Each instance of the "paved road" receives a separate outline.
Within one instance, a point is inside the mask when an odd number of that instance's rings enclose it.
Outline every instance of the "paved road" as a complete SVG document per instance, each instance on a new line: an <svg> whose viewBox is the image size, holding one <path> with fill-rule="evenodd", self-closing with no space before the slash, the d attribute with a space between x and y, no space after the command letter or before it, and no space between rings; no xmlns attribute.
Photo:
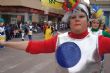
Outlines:
<svg viewBox="0 0 110 73"><path fill-rule="evenodd" d="M53 57L54 59L53 55L55 54L51 53L53 54L45 54L33 55L26 53L26 52L13 49L9 48L4 48L0 49L0 73L54 73L55 68L53 67L55 67L53 61ZM33 39L36 39L41 40L43 38L42 34L34 34ZM10 40L13 41L21 41L21 39L12 39L14 40ZM26 39L27 41L27 38Z"/></svg>
<svg viewBox="0 0 110 73"><path fill-rule="evenodd" d="M16 50L7 48L2 48L4 49L0 49L0 73L56 73L54 72L55 70L55 65L53 60L54 58L54 53L50 54L46 54L32 55L27 53L23 51ZM104 70L105 72L106 73L110 73L110 68L109 70L110 66L110 62L109 64L110 60L110 55L106 55L105 58L104 66L106 66ZM36 34L32 37L34 37L34 39L38 39L39 40L43 38L42 35L43 34ZM21 39L14 39L11 41L21 41Z"/></svg>

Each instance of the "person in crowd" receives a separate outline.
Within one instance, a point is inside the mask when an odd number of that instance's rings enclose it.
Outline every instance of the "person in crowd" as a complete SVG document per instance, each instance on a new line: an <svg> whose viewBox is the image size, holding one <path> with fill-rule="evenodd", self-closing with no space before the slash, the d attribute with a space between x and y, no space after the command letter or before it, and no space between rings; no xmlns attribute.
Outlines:
<svg viewBox="0 0 110 73"><path fill-rule="evenodd" d="M99 20L95 18L93 20L92 18L91 25L90 29L89 29L92 34L97 35L102 35L102 30L100 28L101 24L99 24Z"/></svg>
<svg viewBox="0 0 110 73"><path fill-rule="evenodd" d="M45 31L48 26L48 25L47 21L44 21L43 28L43 32L45 35Z"/></svg>
<svg viewBox="0 0 110 73"><path fill-rule="evenodd" d="M66 32L65 33L54 36L50 39L46 40L35 40L15 42L8 42L0 41L0 45L7 46L5 47L10 47L14 49L17 49L26 51L28 53L34 54L47 53L51 53L55 52L55 62L57 65L57 69L55 73L99 73L101 62L101 56L105 54L110 53L110 38L106 37L105 37L102 35L96 36L89 32L88 32L89 14L89 10L87 5L85 4L79 3L76 8L72 10L66 14L66 17L64 14L64 18L65 16L66 18L65 22L68 22L70 27L70 31Z"/></svg>
<svg viewBox="0 0 110 73"><path fill-rule="evenodd" d="M91 26L89 30L90 32L91 33L96 36L100 35L104 35L104 32L106 32L99 28L102 26L99 22L99 19L98 18L94 18L93 20L92 18L91 25ZM103 66L104 59L104 55L103 55L101 60L101 64L100 73L105 70L103 70L104 68L104 64Z"/></svg>
<svg viewBox="0 0 110 73"><path fill-rule="evenodd" d="M9 24L5 24L5 29L6 41L11 40L11 34L10 36L11 28Z"/></svg>
<svg viewBox="0 0 110 73"><path fill-rule="evenodd" d="M5 28L4 23L4 19L2 18L0 18L0 41L5 41L6 39ZM3 48L2 44L0 47L1 48Z"/></svg>
<svg viewBox="0 0 110 73"><path fill-rule="evenodd" d="M45 40L50 39L52 36L53 35L51 25L48 25L46 29L45 28L45 32L44 36Z"/></svg>
<svg viewBox="0 0 110 73"><path fill-rule="evenodd" d="M89 31L93 34L97 36L98 35L103 35L107 37L110 37L110 33L105 30L109 28L106 27L105 29L104 25L105 27L104 23L101 22L102 20L98 18L92 18L91 25L91 27L89 27Z"/></svg>
<svg viewBox="0 0 110 73"><path fill-rule="evenodd" d="M20 23L21 37L22 41L26 40L25 39L25 33L26 25L22 23Z"/></svg>
<svg viewBox="0 0 110 73"><path fill-rule="evenodd" d="M110 33L104 30L107 28L104 28L105 20L103 23L102 20L103 19L94 17L93 19L92 17L91 26L89 30L92 34L98 36L98 35L102 35L106 37L109 37L110 39ZM104 56L103 54L101 61L101 66L100 73L103 73L104 71L104 64L103 66L104 60Z"/></svg>
<svg viewBox="0 0 110 73"><path fill-rule="evenodd" d="M33 28L32 24L29 24L28 27L28 36L29 40L32 40Z"/></svg>

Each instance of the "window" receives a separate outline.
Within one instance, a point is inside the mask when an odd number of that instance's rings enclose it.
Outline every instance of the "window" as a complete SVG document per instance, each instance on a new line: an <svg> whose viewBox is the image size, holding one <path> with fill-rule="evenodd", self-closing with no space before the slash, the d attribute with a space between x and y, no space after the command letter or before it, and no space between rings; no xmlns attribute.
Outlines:
<svg viewBox="0 0 110 73"><path fill-rule="evenodd" d="M110 0L95 0L98 1L110 1Z"/></svg>

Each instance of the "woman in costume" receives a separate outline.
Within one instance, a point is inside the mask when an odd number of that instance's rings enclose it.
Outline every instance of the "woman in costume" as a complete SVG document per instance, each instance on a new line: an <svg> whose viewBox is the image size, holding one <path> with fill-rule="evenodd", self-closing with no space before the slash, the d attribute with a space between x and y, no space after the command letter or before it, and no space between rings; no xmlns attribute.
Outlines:
<svg viewBox="0 0 110 73"><path fill-rule="evenodd" d="M4 42L0 41L0 45L1 45L22 50L24 50L29 53L34 54L47 53L51 53L55 52L55 58L57 66L57 69L55 73L99 73L101 62L101 56L105 54L110 53L110 38L105 37L101 35L100 36L96 36L88 32L89 15L89 11L86 5L84 4L79 3L76 8L72 10L66 14L67 17L63 19L67 19L68 20L64 22L68 22L70 27L70 31L62 34L57 35L48 40L39 41L35 40L28 41L14 42Z"/></svg>
<svg viewBox="0 0 110 73"><path fill-rule="evenodd" d="M98 7L97 5L93 5L92 10L95 10L94 13L92 13L92 18L91 18L91 27L88 29L90 33L92 33L94 35L98 36L98 35L102 35L106 37L109 37L110 38L110 33L106 31L105 31L105 29L103 29L104 27L103 27L105 23L105 16L103 15L103 10L101 10L101 8ZM104 55L102 56L102 59L101 59L101 69L100 69L100 73L104 73L104 66L103 63L104 63ZM96 8L97 8L97 9ZM101 11L100 10L101 10ZM99 12L100 11L100 12Z"/></svg>
<svg viewBox="0 0 110 73"><path fill-rule="evenodd" d="M0 41L5 41L6 39L5 28L4 23L4 19L2 18L0 18ZM3 46L0 46L0 48L3 48Z"/></svg>
<svg viewBox="0 0 110 73"><path fill-rule="evenodd" d="M98 7L100 6L94 5L93 5L91 9L92 11L90 12L93 12L91 16L91 28L89 29L91 33L97 36L98 35L103 35L107 37L110 37L110 33L106 31L102 31L104 30L103 27L105 23L105 18L103 10L100 8ZM105 29L106 29L106 28L105 27Z"/></svg>
<svg viewBox="0 0 110 73"><path fill-rule="evenodd" d="M53 34L52 31L51 25L48 25L46 29L45 28L45 32L44 36L45 40L47 40L51 38Z"/></svg>

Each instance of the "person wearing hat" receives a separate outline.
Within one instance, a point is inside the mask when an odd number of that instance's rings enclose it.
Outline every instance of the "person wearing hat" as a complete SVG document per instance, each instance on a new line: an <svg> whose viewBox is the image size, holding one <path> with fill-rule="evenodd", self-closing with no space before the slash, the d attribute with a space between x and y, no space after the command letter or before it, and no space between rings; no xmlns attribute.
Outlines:
<svg viewBox="0 0 110 73"><path fill-rule="evenodd" d="M91 33L96 36L101 35L106 36L104 37L109 37L110 39L110 33L104 30L103 27L105 23L104 19L102 19L103 15L101 15L101 16L97 18L94 12L92 15L91 23L91 27L88 29L90 33ZM103 73L104 69L104 64L103 66L104 60L104 54L101 59L101 64L100 73Z"/></svg>
<svg viewBox="0 0 110 73"><path fill-rule="evenodd" d="M55 52L55 62L57 66L56 68L57 68L55 73L99 73L101 62L101 56L104 54L110 53L110 38L106 37L102 36L104 35L96 36L94 35L89 32L88 31L89 15L89 11L88 7L84 4L79 3L75 8L65 14L63 19L66 19L65 22L69 22L68 23L70 27L70 31L66 32L65 33L54 36L50 39L48 40L44 40L38 41L40 40L35 40L15 42L6 42L0 41L0 45L6 46L9 47L16 49L23 50L27 52L28 53L34 54L47 53L51 53Z"/></svg>
<svg viewBox="0 0 110 73"><path fill-rule="evenodd" d="M91 8L91 28L89 29L91 33L97 36L98 35L103 35L107 37L110 37L110 34L105 31L102 31L105 29L104 25L105 27L104 23L105 25L105 20L104 11L97 5L92 5Z"/></svg>
<svg viewBox="0 0 110 73"><path fill-rule="evenodd" d="M6 37L5 32L4 21L1 17L0 20L0 41L5 41ZM3 48L3 46L0 46L0 48Z"/></svg>
<svg viewBox="0 0 110 73"><path fill-rule="evenodd" d="M90 33L91 33L96 36L101 35L108 37L110 37L110 34L105 31L99 28L101 27L100 20L96 19L98 18L93 18L95 19L92 19L91 23L91 27L88 29ZM101 64L100 73L101 73L105 70L103 70L104 68L104 64L103 66L104 60L104 54L101 59Z"/></svg>

